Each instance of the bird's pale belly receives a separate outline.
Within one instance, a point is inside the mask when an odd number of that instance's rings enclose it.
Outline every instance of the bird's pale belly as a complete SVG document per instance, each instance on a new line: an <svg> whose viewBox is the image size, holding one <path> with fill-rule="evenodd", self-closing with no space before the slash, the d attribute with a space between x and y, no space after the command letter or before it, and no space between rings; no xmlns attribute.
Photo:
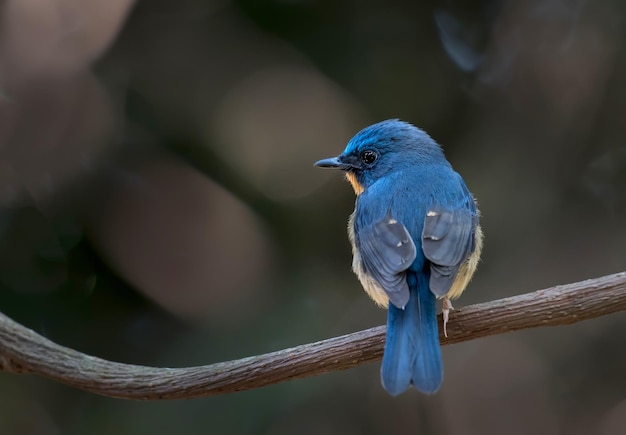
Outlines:
<svg viewBox="0 0 626 435"><path fill-rule="evenodd" d="M450 299L456 299L461 295L469 283L478 265L483 245L483 233L479 224L475 229L474 236L474 244L475 242L474 250L467 259L460 267L456 277L446 296Z"/></svg>
<svg viewBox="0 0 626 435"><path fill-rule="evenodd" d="M352 248L353 257L352 270L356 275L366 292L375 303L380 306L386 308L388 307L389 299L386 293L378 283L370 276L364 270L360 254L356 247L355 241L354 222L356 211L350 215L348 226L348 232L349 238Z"/></svg>
<svg viewBox="0 0 626 435"><path fill-rule="evenodd" d="M383 308L387 308L389 303L389 299L386 293L375 280L364 271L359 252L355 252L353 255L353 259L352 270L357 276L363 287L366 292L375 303Z"/></svg>

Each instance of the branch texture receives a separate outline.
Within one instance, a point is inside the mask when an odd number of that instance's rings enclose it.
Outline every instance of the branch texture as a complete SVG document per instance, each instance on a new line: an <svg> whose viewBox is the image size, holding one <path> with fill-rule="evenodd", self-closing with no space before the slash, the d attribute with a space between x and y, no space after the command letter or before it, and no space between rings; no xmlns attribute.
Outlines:
<svg viewBox="0 0 626 435"><path fill-rule="evenodd" d="M87 355L72 349L58 345L0 314L0 370L19 373L34 373L93 393L116 398L143 400L180 399L203 397L251 389L287 381L350 368L382 358L386 327L381 326L342 336L261 355L203 366L182 368L158 368L118 363ZM626 272L537 291L530 293L466 307L451 312L447 338L440 335L442 345L534 327L565 325L617 312L626 310Z"/></svg>

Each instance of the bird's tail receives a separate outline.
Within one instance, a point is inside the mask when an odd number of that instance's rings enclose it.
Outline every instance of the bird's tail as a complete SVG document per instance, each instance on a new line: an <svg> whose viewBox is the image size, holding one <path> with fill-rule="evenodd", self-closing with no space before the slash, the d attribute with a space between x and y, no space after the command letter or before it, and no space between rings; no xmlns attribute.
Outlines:
<svg viewBox="0 0 626 435"><path fill-rule="evenodd" d="M430 292L428 274L407 271L407 280L410 290L410 298L405 308L401 309L389 304L386 341L381 371L382 383L386 391L394 396L403 392L412 384L423 393L432 394L438 390L443 380L443 368L438 333L435 296Z"/></svg>

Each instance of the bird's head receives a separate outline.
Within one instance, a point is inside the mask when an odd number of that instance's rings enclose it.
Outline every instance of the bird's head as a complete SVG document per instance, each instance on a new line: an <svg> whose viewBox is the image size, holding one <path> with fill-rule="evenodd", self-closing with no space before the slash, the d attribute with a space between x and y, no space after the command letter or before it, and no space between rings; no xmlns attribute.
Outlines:
<svg viewBox="0 0 626 435"><path fill-rule="evenodd" d="M356 134L348 143L343 153L336 157L321 160L315 163L316 167L340 169L344 170L357 195L381 178L397 171L401 171L419 165L425 165L440 162L446 163L443 153L439 145L422 130L408 123L395 119L380 122L367 127Z"/></svg>

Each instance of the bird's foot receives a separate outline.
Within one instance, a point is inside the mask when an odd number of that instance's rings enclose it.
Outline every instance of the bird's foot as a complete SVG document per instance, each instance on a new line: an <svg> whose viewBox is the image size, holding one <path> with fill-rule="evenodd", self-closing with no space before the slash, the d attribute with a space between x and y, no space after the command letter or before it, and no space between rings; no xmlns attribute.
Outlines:
<svg viewBox="0 0 626 435"><path fill-rule="evenodd" d="M447 339L447 323L449 319L449 312L454 309L451 302L449 298L445 297L444 297L442 302L443 302L442 308L443 322L444 335Z"/></svg>

